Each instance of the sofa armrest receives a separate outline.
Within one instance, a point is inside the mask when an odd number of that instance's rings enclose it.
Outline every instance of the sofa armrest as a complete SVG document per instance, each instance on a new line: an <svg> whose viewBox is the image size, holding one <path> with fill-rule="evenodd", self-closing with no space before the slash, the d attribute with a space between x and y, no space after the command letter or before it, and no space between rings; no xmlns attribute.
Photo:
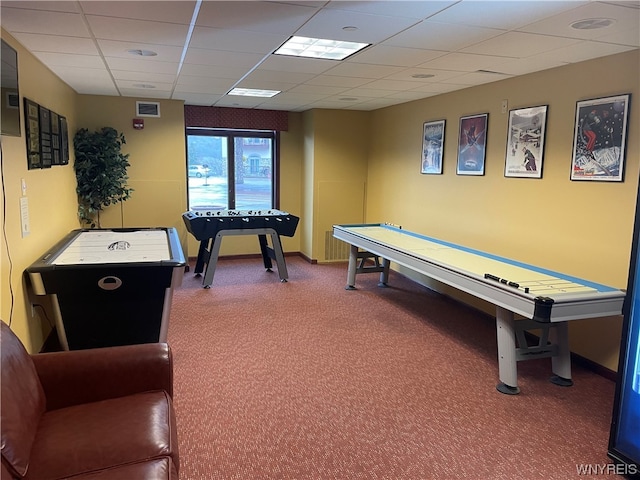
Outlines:
<svg viewBox="0 0 640 480"><path fill-rule="evenodd" d="M31 356L33 360L47 399L47 411L69 406L124 396L147 391L163 390L173 397L173 369L171 348L165 343L143 344L37 354Z"/></svg>

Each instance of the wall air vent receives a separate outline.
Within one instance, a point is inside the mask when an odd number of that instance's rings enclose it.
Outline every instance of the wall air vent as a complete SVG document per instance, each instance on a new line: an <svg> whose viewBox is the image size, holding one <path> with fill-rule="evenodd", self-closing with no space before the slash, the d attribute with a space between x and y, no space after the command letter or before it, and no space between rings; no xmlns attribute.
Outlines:
<svg viewBox="0 0 640 480"><path fill-rule="evenodd" d="M136 101L136 117L160 117L160 106L159 102L146 102Z"/></svg>

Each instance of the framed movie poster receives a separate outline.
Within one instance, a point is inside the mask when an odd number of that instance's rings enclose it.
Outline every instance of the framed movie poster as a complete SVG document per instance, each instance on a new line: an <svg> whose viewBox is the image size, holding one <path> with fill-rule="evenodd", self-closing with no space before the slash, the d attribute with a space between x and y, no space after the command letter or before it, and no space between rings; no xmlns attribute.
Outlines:
<svg viewBox="0 0 640 480"><path fill-rule="evenodd" d="M25 130L26 144L28 164L28 169L37 169L42 167L40 147L39 105L24 97Z"/></svg>
<svg viewBox="0 0 640 480"><path fill-rule="evenodd" d="M462 175L484 175L485 168L486 148L486 139L488 120L488 113L478 115L461 117L459 128L457 166L457 174Z"/></svg>
<svg viewBox="0 0 640 480"><path fill-rule="evenodd" d="M570 180L605 181L619 181L623 180L630 94L621 95L577 102L575 124L571 173Z"/></svg>
<svg viewBox="0 0 640 480"><path fill-rule="evenodd" d="M509 112L507 147L505 161L505 177L542 178L542 170L546 124L548 105L535 107L516 109Z"/></svg>
<svg viewBox="0 0 640 480"><path fill-rule="evenodd" d="M421 169L421 174L442 174L443 165L443 147L445 128L445 120L426 122L423 127L423 135Z"/></svg>

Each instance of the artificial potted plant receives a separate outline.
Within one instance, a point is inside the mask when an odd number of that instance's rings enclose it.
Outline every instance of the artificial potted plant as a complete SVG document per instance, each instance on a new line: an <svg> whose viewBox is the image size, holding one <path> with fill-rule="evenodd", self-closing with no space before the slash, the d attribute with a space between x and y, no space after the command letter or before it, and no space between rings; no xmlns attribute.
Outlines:
<svg viewBox="0 0 640 480"><path fill-rule="evenodd" d="M86 128L79 129L74 138L75 163L74 167L77 181L78 207L78 214L82 223L93 228L100 227L100 213L105 207L129 199L133 190L127 186L127 169L130 165L128 159L129 155L121 153L121 146L126 143L124 135L111 127L104 127L92 133Z"/></svg>

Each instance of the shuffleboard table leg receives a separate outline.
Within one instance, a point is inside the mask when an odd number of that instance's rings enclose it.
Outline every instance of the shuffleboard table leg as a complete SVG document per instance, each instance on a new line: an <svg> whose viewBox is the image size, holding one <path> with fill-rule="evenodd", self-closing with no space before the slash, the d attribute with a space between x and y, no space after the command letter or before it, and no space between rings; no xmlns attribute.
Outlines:
<svg viewBox="0 0 640 480"><path fill-rule="evenodd" d="M553 383L560 386L572 386L573 382L571 378L571 362L568 333L568 322L560 322L553 325L553 328L550 329L550 341L558 346L558 354L552 357L552 371L554 375L550 380Z"/></svg>
<svg viewBox="0 0 640 480"><path fill-rule="evenodd" d="M496 306L496 315L497 340L498 348L499 374L500 383L496 386L497 390L504 394L515 395L521 392L517 384L516 336L514 314L510 311L499 306Z"/></svg>
<svg viewBox="0 0 640 480"><path fill-rule="evenodd" d="M383 258L382 261L382 271L380 274L380 278L378 286L381 287L387 287L389 278L390 263L390 259Z"/></svg>
<svg viewBox="0 0 640 480"><path fill-rule="evenodd" d="M348 272L346 290L356 290L355 281L357 268L358 254L358 247L354 245L350 245L349 261L348 266Z"/></svg>

